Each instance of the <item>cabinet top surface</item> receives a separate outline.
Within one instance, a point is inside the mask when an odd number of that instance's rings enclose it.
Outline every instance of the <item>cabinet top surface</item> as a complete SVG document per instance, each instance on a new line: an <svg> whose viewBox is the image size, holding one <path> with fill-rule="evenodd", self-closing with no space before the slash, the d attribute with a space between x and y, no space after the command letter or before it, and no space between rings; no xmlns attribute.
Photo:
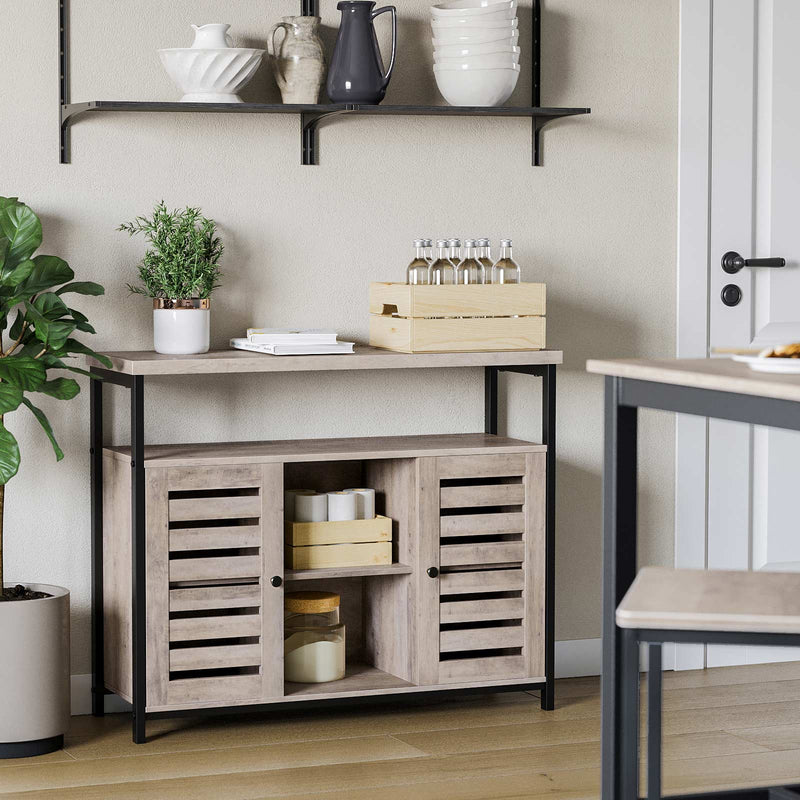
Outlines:
<svg viewBox="0 0 800 800"><path fill-rule="evenodd" d="M800 375L786 375L756 372L750 369L747 364L736 362L728 358L701 359L670 359L656 360L638 359L592 360L587 362L587 371L610 376L682 386L794 401L800 401Z"/></svg>
<svg viewBox="0 0 800 800"><path fill-rule="evenodd" d="M330 371L448 367L517 366L552 364L562 364L564 354L558 350L407 354L362 345L356 347L354 354L279 356L230 349L189 356L159 354L152 351L118 351L104 353L112 360L112 371L132 375L159 375L226 374L264 372ZM103 367L89 356L86 362L92 367Z"/></svg>
<svg viewBox="0 0 800 800"><path fill-rule="evenodd" d="M476 434L456 434L324 439L290 440L258 442L159 445L145 446L145 468L281 462L336 461L368 459L372 460L434 456L446 456L496 453L501 454L545 451L547 446L509 438L480 433ZM107 447L103 452L118 459L130 461L130 447Z"/></svg>

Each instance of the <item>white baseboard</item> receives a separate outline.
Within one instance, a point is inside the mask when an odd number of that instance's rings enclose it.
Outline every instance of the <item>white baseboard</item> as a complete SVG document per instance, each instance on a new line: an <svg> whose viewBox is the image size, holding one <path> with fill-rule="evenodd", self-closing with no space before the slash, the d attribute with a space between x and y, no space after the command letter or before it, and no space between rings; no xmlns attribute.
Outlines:
<svg viewBox="0 0 800 800"><path fill-rule="evenodd" d="M601 638L593 639L562 641L556 643L556 677L561 678L599 675L601 670ZM73 715L86 715L91 713L91 674L86 674L71 675L71 707ZM116 695L108 695L105 699L105 710L109 713L114 713L130 711L132 706Z"/></svg>

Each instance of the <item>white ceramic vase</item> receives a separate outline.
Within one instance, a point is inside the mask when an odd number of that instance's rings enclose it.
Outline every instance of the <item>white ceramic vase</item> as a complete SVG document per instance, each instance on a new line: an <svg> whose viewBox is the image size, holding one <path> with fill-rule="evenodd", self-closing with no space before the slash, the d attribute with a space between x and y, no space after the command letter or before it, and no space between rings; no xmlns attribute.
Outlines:
<svg viewBox="0 0 800 800"><path fill-rule="evenodd" d="M49 598L0 602L0 633L2 637L2 655L0 665L0 759L39 755L61 749L70 718L70 652L69 629L70 594L65 588L43 584L23 584L31 589L51 594Z"/></svg>
<svg viewBox="0 0 800 800"><path fill-rule="evenodd" d="M154 348L156 352L163 354L186 355L206 353L210 346L210 299L171 300L156 298L154 302L153 320L154 324Z"/></svg>

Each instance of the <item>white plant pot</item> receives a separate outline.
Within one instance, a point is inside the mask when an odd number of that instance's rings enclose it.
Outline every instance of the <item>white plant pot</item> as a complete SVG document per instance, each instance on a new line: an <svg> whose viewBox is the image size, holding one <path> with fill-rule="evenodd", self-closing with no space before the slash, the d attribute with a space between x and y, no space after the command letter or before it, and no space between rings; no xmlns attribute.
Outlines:
<svg viewBox="0 0 800 800"><path fill-rule="evenodd" d="M33 600L0 601L0 636L2 640L2 655L0 665L0 758L12 758L39 755L63 748L63 737L69 726L70 710L70 648L69 627L70 597L68 589L52 585L28 583L24 585L33 590L49 593L52 597Z"/></svg>
<svg viewBox="0 0 800 800"><path fill-rule="evenodd" d="M208 300L174 301L155 300L154 305L174 304L173 308L155 307L153 312L154 326L154 348L156 352L163 354L189 355L208 352L210 345L210 310Z"/></svg>

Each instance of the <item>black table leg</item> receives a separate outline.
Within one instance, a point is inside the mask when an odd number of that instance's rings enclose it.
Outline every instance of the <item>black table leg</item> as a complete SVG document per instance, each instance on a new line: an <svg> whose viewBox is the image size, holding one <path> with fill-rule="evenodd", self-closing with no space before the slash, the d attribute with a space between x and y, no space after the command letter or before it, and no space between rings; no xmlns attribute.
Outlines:
<svg viewBox="0 0 800 800"><path fill-rule="evenodd" d="M607 376L605 386L604 525L603 568L603 650L602 695L602 800L617 800L621 797L620 756L622 719L620 704L621 673L619 669L621 654L621 636L615 622L616 608L635 577L636 565L636 540L637 408L619 405L621 379Z"/></svg>
<svg viewBox="0 0 800 800"><path fill-rule="evenodd" d="M647 713L647 800L661 800L662 720L662 643L649 643L648 650L649 658L647 686L648 698Z"/></svg>
<svg viewBox="0 0 800 800"><path fill-rule="evenodd" d="M640 692L639 647L637 631L633 630L621 630L620 675L621 679L620 694L621 727L619 748L620 790L615 800L638 800L639 758L639 702Z"/></svg>
<svg viewBox="0 0 800 800"><path fill-rule="evenodd" d="M138 744L146 742L146 607L145 558L146 554L145 537L145 481L144 456L144 377L134 376L131 383L131 466L132 470L131 491L132 578L132 613L133 741Z"/></svg>
<svg viewBox="0 0 800 800"><path fill-rule="evenodd" d="M546 687L541 694L541 709L553 711L555 699L555 539L556 483L556 365L547 365L542 376L542 442L547 446L546 463L546 540L545 557L546 561L545 614L545 665Z"/></svg>
<svg viewBox="0 0 800 800"><path fill-rule="evenodd" d="M99 377L91 377L90 382L90 473L91 495L92 620L92 712L94 716L103 716L105 690L104 667L103 583L103 383Z"/></svg>

